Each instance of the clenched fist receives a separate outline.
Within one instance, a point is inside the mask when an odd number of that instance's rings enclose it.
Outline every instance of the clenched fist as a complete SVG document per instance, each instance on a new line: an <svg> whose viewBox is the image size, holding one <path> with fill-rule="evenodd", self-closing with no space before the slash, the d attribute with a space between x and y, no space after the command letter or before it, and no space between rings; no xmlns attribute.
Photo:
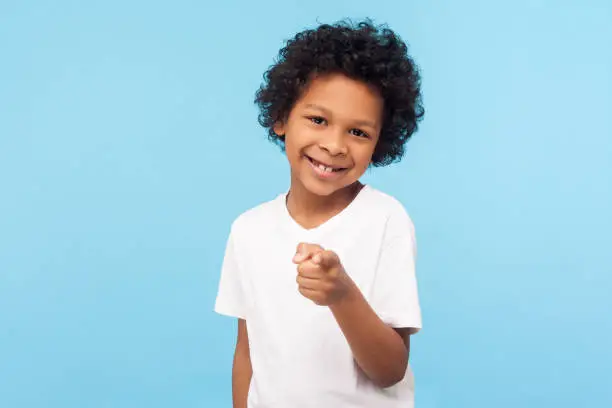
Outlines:
<svg viewBox="0 0 612 408"><path fill-rule="evenodd" d="M299 292L305 297L313 301L316 305L329 306L341 301L353 288L354 284L344 269L337 254L332 251L324 250L321 246L314 244L300 243L292 262L297 263L297 282Z"/></svg>

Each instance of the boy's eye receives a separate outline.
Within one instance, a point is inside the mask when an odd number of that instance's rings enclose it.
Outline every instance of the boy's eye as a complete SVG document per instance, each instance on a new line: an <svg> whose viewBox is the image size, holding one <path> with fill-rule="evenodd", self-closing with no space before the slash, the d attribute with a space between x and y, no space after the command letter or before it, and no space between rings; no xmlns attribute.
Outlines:
<svg viewBox="0 0 612 408"><path fill-rule="evenodd" d="M322 117L315 116L307 118L314 123L318 125L321 125L325 123L327 121Z"/></svg>
<svg viewBox="0 0 612 408"><path fill-rule="evenodd" d="M354 135L359 137L368 138L369 136L368 134L363 131L359 129L351 129L350 133L351 132Z"/></svg>

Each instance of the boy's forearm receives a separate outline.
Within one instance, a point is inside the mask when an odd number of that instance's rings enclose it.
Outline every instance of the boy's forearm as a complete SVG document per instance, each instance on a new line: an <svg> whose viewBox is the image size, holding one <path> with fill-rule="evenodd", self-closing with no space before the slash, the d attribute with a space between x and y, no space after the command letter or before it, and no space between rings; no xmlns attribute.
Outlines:
<svg viewBox="0 0 612 408"><path fill-rule="evenodd" d="M392 328L386 325L376 314L355 285L348 295L340 302L330 306L332 312L347 340L357 363L362 370L375 385L385 388L394 385L403 379L407 368L409 352L409 346L400 335Z"/></svg>
<svg viewBox="0 0 612 408"><path fill-rule="evenodd" d="M247 400L248 392L252 375L252 369L249 356L242 350L236 350L234 357L232 373L232 386L233 408L247 408Z"/></svg>
<svg viewBox="0 0 612 408"><path fill-rule="evenodd" d="M250 357L250 351L248 341L248 334L245 321L239 318L238 325L238 335L236 347L234 355L232 371L232 388L233 408L247 408L247 400L252 374L252 369Z"/></svg>

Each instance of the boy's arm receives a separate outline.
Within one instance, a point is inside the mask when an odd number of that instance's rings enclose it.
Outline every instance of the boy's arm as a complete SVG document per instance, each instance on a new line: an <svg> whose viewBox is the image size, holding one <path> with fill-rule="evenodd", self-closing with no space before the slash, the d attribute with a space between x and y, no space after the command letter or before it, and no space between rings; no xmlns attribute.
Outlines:
<svg viewBox="0 0 612 408"><path fill-rule="evenodd" d="M299 292L317 304L329 306L350 347L356 362L369 379L376 385L383 388L393 386L404 378L407 369L409 353L409 335L419 329L420 323L416 311L416 287L410 273L412 255L400 249L399 255L381 257L383 276L378 278L377 305L380 310L412 310L412 316L398 318L396 314L386 314L387 320L393 322L388 324L379 316L344 269L338 255L315 244L300 243L293 260L298 266L297 284ZM384 301L380 300L380 295L384 295ZM395 329L390 326L407 328ZM410 258L402 260L402 256Z"/></svg>
<svg viewBox="0 0 612 408"><path fill-rule="evenodd" d="M384 323L373 310L356 286L352 285L349 293L341 301L329 306L332 312L349 344L355 360L361 369L373 383L382 388L390 387L401 381L406 373L410 347L410 329L394 329Z"/></svg>
<svg viewBox="0 0 612 408"><path fill-rule="evenodd" d="M238 319L238 330L237 341L234 356L232 372L232 384L233 408L246 408L248 392L252 375L252 370L246 323L245 319Z"/></svg>

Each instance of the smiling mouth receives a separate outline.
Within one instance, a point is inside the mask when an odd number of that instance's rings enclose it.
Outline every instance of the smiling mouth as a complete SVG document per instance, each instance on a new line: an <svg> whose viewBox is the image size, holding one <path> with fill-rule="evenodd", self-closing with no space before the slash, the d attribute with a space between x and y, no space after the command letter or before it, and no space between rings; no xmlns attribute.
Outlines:
<svg viewBox="0 0 612 408"><path fill-rule="evenodd" d="M330 166L320 162L312 158L307 155L304 155L307 160L310 161L311 164L316 167L321 171L327 173L337 173L347 169L346 168L334 166Z"/></svg>

